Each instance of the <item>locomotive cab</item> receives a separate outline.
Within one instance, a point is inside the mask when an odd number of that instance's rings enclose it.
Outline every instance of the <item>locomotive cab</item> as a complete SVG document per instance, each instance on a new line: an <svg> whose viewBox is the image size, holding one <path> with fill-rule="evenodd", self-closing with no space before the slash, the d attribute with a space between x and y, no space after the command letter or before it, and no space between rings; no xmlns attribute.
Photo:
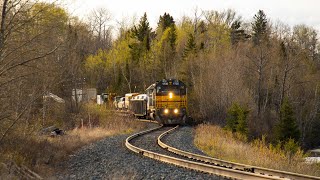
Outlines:
<svg viewBox="0 0 320 180"><path fill-rule="evenodd" d="M174 79L165 79L161 81L156 83L154 88L155 100L155 119L162 124L185 124L186 119L187 115L187 89L184 83L178 80Z"/></svg>

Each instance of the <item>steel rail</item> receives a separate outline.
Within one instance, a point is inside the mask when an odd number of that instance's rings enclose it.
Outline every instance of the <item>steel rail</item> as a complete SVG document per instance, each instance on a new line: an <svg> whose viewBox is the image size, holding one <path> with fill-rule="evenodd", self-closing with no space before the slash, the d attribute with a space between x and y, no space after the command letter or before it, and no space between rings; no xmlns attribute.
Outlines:
<svg viewBox="0 0 320 180"><path fill-rule="evenodd" d="M159 146L160 146L165 149L176 154L203 162L212 164L218 166L229 168L236 170L238 170L250 172L256 174L266 175L274 177L287 178L297 180L320 180L320 177L318 177L289 172L264 168L260 167L247 165L228 161L223 160L215 158L213 158L192 153L177 149L162 142L161 139L166 135L177 129L180 126L176 126L176 127L169 130L163 133L159 136L157 141L158 141Z"/></svg>
<svg viewBox="0 0 320 180"><path fill-rule="evenodd" d="M203 163L186 160L173 157L153 152L137 147L131 144L130 141L133 139L143 135L160 129L163 126L160 126L155 128L137 133L130 136L126 139L125 144L127 148L134 152L153 159L171 164L190 169L208 173L217 175L230 178L242 179L255 180L278 179L282 179L284 178L274 177L253 173L226 168Z"/></svg>

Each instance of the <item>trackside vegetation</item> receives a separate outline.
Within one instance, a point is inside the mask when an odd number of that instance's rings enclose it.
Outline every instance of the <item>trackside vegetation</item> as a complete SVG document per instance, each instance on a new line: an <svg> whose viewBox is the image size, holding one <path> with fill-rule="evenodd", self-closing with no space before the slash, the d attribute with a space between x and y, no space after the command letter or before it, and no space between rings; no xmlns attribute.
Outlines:
<svg viewBox="0 0 320 180"><path fill-rule="evenodd" d="M24 134L17 132L8 136L5 142L6 146L0 148L1 152L0 161L9 164L9 162L15 162L18 166L23 165L28 167L34 171L39 173L43 178L49 178L59 171L63 171L59 165L68 159L70 155L80 148L94 142L106 137L122 134L129 134L147 127L144 123L134 121L132 117L117 115L109 110L107 110L105 106L100 106L92 103L84 105L82 113L73 118L71 117L68 119L78 126L68 130L67 127L61 126L59 127L65 130L63 135L53 136L49 132L42 134L36 129L41 129L41 125L35 125L34 131ZM0 173L0 179L5 179L10 177L14 179L18 177L14 174L8 172L1 164ZM24 126L18 126L19 131L23 133ZM57 120L52 119L52 124L59 125L54 123Z"/></svg>
<svg viewBox="0 0 320 180"><path fill-rule="evenodd" d="M82 19L75 17L57 1L45 2L38 0L1 0L0 5L1 9L0 30L0 171L6 168L2 165L12 161L46 175L45 169L52 170L55 163L83 145L109 135L132 132L145 126L115 115L110 107L99 107L84 101L85 93L78 96L77 91L92 88L97 89L97 94L106 93L115 93L120 96L130 92L143 93L150 84L162 79L174 78L183 81L188 89L188 113L194 120L193 124L204 124L197 127L196 144L214 156L250 164L260 163L261 166L319 175L315 165L307 165L302 162L306 150L320 146L320 51L319 32L313 27L302 24L291 26L268 17L268 11L258 9L251 19L246 20L233 10L218 11L194 9L191 16L174 17L166 11L159 15L159 20L154 27L150 26L148 13L139 14L139 18L112 19L112 14L107 9L99 8L88 13L87 18ZM37 133L51 126L55 126L66 131L68 135L52 139ZM111 27L112 21L117 21L117 26Z"/></svg>
<svg viewBox="0 0 320 180"><path fill-rule="evenodd" d="M213 157L249 165L281 170L303 174L307 174L320 177L319 164L309 164L305 163L304 159L307 155L297 144L293 139L289 139L287 142L274 144L267 142L265 136L259 139L248 141L242 134L234 133L214 125L203 124L198 126L195 131L195 138L194 142L198 148L203 150L204 152Z"/></svg>

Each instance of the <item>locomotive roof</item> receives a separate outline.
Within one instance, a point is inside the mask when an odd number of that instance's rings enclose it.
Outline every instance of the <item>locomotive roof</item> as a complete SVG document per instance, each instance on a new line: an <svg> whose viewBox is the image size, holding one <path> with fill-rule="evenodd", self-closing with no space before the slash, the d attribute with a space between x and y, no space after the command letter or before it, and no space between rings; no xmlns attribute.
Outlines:
<svg viewBox="0 0 320 180"><path fill-rule="evenodd" d="M160 81L157 81L157 82L150 85L146 90L146 91L152 89L153 89L157 86L169 85L182 86L186 87L184 83L181 81L177 79L164 79Z"/></svg>
<svg viewBox="0 0 320 180"><path fill-rule="evenodd" d="M168 85L181 86L185 86L185 84L181 81L177 79L164 79L156 83L156 86L164 86Z"/></svg>

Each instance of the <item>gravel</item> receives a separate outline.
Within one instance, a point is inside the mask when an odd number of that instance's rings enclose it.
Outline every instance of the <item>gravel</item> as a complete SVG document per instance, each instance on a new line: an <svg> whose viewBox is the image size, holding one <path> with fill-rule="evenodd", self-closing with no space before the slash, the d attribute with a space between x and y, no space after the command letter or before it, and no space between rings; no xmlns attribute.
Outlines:
<svg viewBox="0 0 320 180"><path fill-rule="evenodd" d="M194 140L194 130L192 127L188 126L183 126L185 127L179 127L179 129L174 131L171 133L162 138L162 142L166 143L166 144L178 149L193 153L206 156L206 154L202 151L196 148L196 147L193 142Z"/></svg>
<svg viewBox="0 0 320 180"><path fill-rule="evenodd" d="M81 149L69 158L69 160L63 164L65 171L51 179L222 179L224 178L208 174L190 170L172 165L163 163L134 153L126 148L124 142L129 135L122 135L118 136L109 137L98 142L87 146ZM183 144L189 146L193 140L191 136L182 141L179 145L183 146ZM181 134L181 138L183 139L183 134L189 136L192 131L188 129Z"/></svg>

